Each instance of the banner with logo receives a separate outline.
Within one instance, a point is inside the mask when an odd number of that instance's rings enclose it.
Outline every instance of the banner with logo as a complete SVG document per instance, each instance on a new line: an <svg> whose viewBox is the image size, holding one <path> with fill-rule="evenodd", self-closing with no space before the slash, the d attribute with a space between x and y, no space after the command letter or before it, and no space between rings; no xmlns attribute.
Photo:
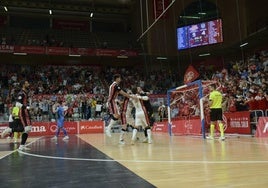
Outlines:
<svg viewBox="0 0 268 188"><path fill-rule="evenodd" d="M202 134L201 125L200 119L190 119L188 120L178 120L172 121L172 133L176 135L176 134L183 135L198 135Z"/></svg>
<svg viewBox="0 0 268 188"><path fill-rule="evenodd" d="M228 113L224 113L223 119L226 124L227 122L227 127L225 131L225 133L230 133L247 134L251 134L250 119L250 112L248 111L241 111L243 112Z"/></svg>
<svg viewBox="0 0 268 188"><path fill-rule="evenodd" d="M102 121L82 121L80 122L79 123L79 134L98 133L103 133L104 131L104 122Z"/></svg>
<svg viewBox="0 0 268 188"><path fill-rule="evenodd" d="M257 125L257 129L255 135L257 137L268 137L268 117L259 117Z"/></svg>
<svg viewBox="0 0 268 188"><path fill-rule="evenodd" d="M80 121L82 122L76 121L65 121L64 126L66 130L69 135L74 134L84 134L99 133L103 133L104 131L104 121ZM40 136L55 135L55 133L57 129L57 123L55 122L33 122L31 131L28 136ZM10 125L7 123L4 123L0 124L0 133L8 127ZM60 136L63 135L63 132L60 132Z"/></svg>
<svg viewBox="0 0 268 188"><path fill-rule="evenodd" d="M162 132L167 133L168 131L168 125L167 127L168 122L166 121L162 121L164 122L155 122L153 127L152 128L153 133L154 132L157 132L164 133Z"/></svg>

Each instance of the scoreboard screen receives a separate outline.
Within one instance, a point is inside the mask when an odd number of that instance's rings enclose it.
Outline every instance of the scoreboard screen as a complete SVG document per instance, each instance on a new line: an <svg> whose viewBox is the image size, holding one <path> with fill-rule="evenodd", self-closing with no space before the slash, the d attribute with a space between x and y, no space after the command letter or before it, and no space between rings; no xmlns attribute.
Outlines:
<svg viewBox="0 0 268 188"><path fill-rule="evenodd" d="M196 47L201 46L218 43L223 42L222 27L222 19L218 19L216 20L209 21L187 26L177 28L177 44L178 50L181 50Z"/></svg>

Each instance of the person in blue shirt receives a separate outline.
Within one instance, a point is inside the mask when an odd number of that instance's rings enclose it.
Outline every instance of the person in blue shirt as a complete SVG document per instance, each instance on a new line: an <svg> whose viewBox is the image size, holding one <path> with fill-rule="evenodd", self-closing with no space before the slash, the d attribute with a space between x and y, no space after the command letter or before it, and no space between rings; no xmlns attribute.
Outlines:
<svg viewBox="0 0 268 188"><path fill-rule="evenodd" d="M56 140L57 140L57 139L59 135L61 130L63 131L64 135L63 140L68 140L69 138L69 137L65 128L64 127L64 123L65 115L67 111L67 107L66 107L64 102L63 101L59 101L57 106L55 110L55 112L57 115L57 126L56 135L51 139Z"/></svg>

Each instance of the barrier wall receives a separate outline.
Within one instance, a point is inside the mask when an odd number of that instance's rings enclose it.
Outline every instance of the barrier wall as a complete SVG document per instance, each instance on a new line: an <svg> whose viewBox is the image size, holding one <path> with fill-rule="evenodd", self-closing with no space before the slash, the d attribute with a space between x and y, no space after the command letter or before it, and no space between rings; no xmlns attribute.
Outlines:
<svg viewBox="0 0 268 188"><path fill-rule="evenodd" d="M67 130L68 134L84 134L99 133L103 133L104 131L104 125L105 127L104 121L66 121L64 125L65 129ZM29 134L29 136L39 136L54 135L56 131L57 127L56 122L33 122L31 131ZM0 125L0 132L2 132L8 125L8 123L5 123Z"/></svg>
<svg viewBox="0 0 268 188"><path fill-rule="evenodd" d="M244 112L224 113L223 116L223 120L225 125L227 125L226 130L225 128L225 133L249 134L251 134L250 119L250 112L246 111ZM188 120L183 119L179 120L175 120L171 122L172 126L172 133L175 135L199 135L202 133L201 130L201 122L199 118L198 119L194 118L195 119L186 119ZM154 132L168 132L168 122L166 121L164 122L155 122L153 129Z"/></svg>
<svg viewBox="0 0 268 188"><path fill-rule="evenodd" d="M268 117L259 117L258 123L257 124L257 128L255 134L256 137L268 137Z"/></svg>

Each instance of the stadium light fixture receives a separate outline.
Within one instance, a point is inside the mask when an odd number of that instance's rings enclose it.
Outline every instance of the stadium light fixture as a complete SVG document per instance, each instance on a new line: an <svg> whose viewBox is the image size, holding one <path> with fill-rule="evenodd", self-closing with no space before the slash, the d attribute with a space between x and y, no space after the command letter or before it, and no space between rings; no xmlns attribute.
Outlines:
<svg viewBox="0 0 268 188"><path fill-rule="evenodd" d="M4 5L4 9L7 13L8 9L6 6L5 7Z"/></svg>
<svg viewBox="0 0 268 188"><path fill-rule="evenodd" d="M27 53L23 53L15 52L12 54L17 55L27 55Z"/></svg>
<svg viewBox="0 0 268 188"><path fill-rule="evenodd" d="M167 57L159 57L155 58L158 60L167 60Z"/></svg>
<svg viewBox="0 0 268 188"><path fill-rule="evenodd" d="M81 57L81 55L77 54L69 54L70 57Z"/></svg>
<svg viewBox="0 0 268 188"><path fill-rule="evenodd" d="M90 14L90 18L92 18L94 14L93 13L92 11Z"/></svg>
<svg viewBox="0 0 268 188"><path fill-rule="evenodd" d="M248 42L241 44L240 47L244 47L244 46L248 45Z"/></svg>
<svg viewBox="0 0 268 188"><path fill-rule="evenodd" d="M209 53L205 53L203 54L199 54L199 57L202 57L212 55Z"/></svg>
<svg viewBox="0 0 268 188"><path fill-rule="evenodd" d="M180 18L189 19L200 19L202 17L196 16L180 16Z"/></svg>
<svg viewBox="0 0 268 188"><path fill-rule="evenodd" d="M50 8L49 13L51 16L52 14L52 10Z"/></svg>

